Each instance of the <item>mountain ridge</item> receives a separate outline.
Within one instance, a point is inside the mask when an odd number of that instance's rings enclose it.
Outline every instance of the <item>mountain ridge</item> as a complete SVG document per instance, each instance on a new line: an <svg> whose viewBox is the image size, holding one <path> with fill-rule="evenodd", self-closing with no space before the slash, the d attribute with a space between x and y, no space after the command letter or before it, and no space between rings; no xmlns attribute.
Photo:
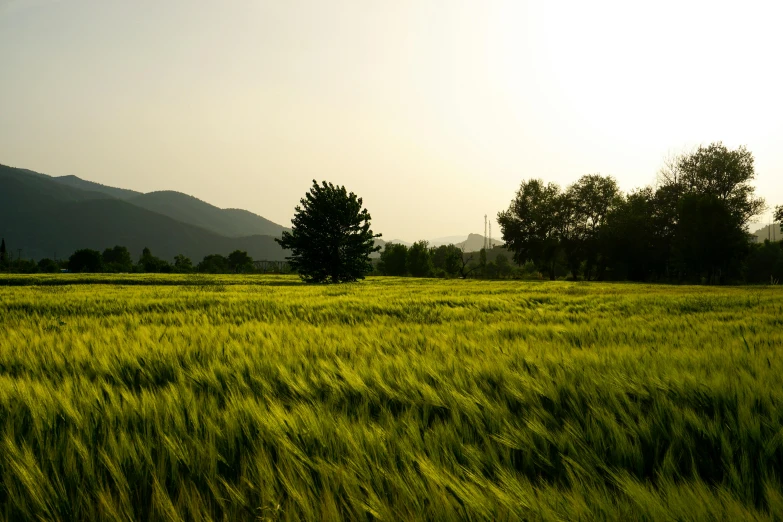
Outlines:
<svg viewBox="0 0 783 522"><path fill-rule="evenodd" d="M181 253L197 261L210 254L227 254L234 250L245 250L256 259L283 260L287 253L268 235L257 234L240 237L226 237L201 227L178 221L170 217L138 206L103 192L83 190L64 183L58 183L56 178L0 164L0 235L4 237L11 252L22 250L26 258L40 259L44 257L65 256L80 248L104 249L117 245L127 246L135 257L147 246L157 256L170 260Z"/></svg>

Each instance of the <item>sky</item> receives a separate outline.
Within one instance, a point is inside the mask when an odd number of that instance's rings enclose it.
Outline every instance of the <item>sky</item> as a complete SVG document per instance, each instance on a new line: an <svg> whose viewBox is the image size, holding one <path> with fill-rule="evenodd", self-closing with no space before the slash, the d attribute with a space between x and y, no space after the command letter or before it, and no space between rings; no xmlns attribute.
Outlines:
<svg viewBox="0 0 783 522"><path fill-rule="evenodd" d="M783 3L768 1L510 1L236 0L225 2L190 0L0 0L0 163L55 175L73 174L99 183L142 191L177 190L224 208L244 208L286 226L313 179L334 182L361 196L372 217L373 230L387 239L417 240L483 231L485 213L493 220L493 237L500 236L494 216L506 209L523 179L540 178L566 186L585 174L613 175L624 191L652 184L666 158L715 141L746 146L755 155L757 192L772 207L783 202L783 70L781 66Z"/></svg>

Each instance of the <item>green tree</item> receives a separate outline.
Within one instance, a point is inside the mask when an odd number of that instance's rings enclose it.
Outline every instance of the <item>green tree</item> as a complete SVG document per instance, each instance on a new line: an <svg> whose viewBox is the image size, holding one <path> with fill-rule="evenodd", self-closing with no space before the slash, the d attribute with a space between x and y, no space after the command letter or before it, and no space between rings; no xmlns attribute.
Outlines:
<svg viewBox="0 0 783 522"><path fill-rule="evenodd" d="M673 159L661 170L659 183L663 187L668 187L678 196L677 200L689 194L713 197L721 201L737 223L744 227L756 216L764 210L765 204L763 198L756 197L751 182L755 179L754 156L743 146L731 151L719 141L706 146L701 146L693 152L681 155Z"/></svg>
<svg viewBox="0 0 783 522"><path fill-rule="evenodd" d="M57 262L49 258L44 258L38 261L38 271L44 273L55 273L60 272L60 268Z"/></svg>
<svg viewBox="0 0 783 522"><path fill-rule="evenodd" d="M312 283L335 283L357 281L373 270L369 255L381 249L373 243L382 234L374 234L370 228L370 213L362 207L363 201L352 192L348 193L344 186L336 186L324 181L320 186L314 179L312 187L295 209L291 232L283 232L282 238L274 239L285 249L291 249L292 255L286 258L304 281Z"/></svg>
<svg viewBox="0 0 783 522"><path fill-rule="evenodd" d="M408 274L407 262L408 248L406 245L393 243L386 243L380 255L380 259L378 265L378 269L382 274L390 276L404 276Z"/></svg>
<svg viewBox="0 0 783 522"><path fill-rule="evenodd" d="M133 264L130 252L126 247L118 245L114 247L105 249L102 255L104 270L108 272L120 273L133 271Z"/></svg>
<svg viewBox="0 0 783 522"><path fill-rule="evenodd" d="M408 250L407 263L408 272L415 277L427 277L431 275L432 269L432 263L430 257L430 252L427 242L422 240L414 243Z"/></svg>
<svg viewBox="0 0 783 522"><path fill-rule="evenodd" d="M496 267L498 277L507 277L512 274L513 268L508 258L505 254L501 253L497 255L497 256L494 262Z"/></svg>
<svg viewBox="0 0 783 522"><path fill-rule="evenodd" d="M431 249L431 258L434 269L441 270L449 276L453 277L459 274L462 256L462 251L456 245L450 244L448 245L442 245L435 248Z"/></svg>
<svg viewBox="0 0 783 522"><path fill-rule="evenodd" d="M138 263L143 272L150 273L169 273L173 271L172 266L164 260L157 257L153 256L149 248L145 247Z"/></svg>
<svg viewBox="0 0 783 522"><path fill-rule="evenodd" d="M102 272L103 266L101 253L95 250L87 249L76 250L70 257L68 263L68 268L70 272L79 273L98 273Z"/></svg>
<svg viewBox="0 0 783 522"><path fill-rule="evenodd" d="M179 273L192 273L194 268L191 259L181 254L176 256L175 257L174 266L174 270Z"/></svg>
<svg viewBox="0 0 783 522"><path fill-rule="evenodd" d="M544 184L543 180L533 179L522 183L508 210L498 213L498 221L506 247L513 252L513 260L521 265L530 259L553 280L555 279L557 262L561 252L560 240L567 222L563 195L556 184Z"/></svg>
<svg viewBox="0 0 783 522"><path fill-rule="evenodd" d="M561 207L564 214L563 232L562 236L567 262L574 278L577 278L579 268L584 261L585 271L585 279L592 279L594 270L602 275L604 267L604 260L602 255L601 232L610 213L622 200L618 185L612 177L593 174L583 176L575 183L568 188Z"/></svg>
<svg viewBox="0 0 783 522"><path fill-rule="evenodd" d="M775 207L774 216L774 221L777 223L783 223L783 205L782 205Z"/></svg>
<svg viewBox="0 0 783 522"><path fill-rule="evenodd" d="M247 272L253 270L253 260L245 251L236 250L229 254L227 259L229 268L235 273Z"/></svg>
<svg viewBox="0 0 783 522"><path fill-rule="evenodd" d="M230 269L227 257L217 254L205 256L202 261L198 265L198 271L201 273L211 273L215 274L220 273L229 273Z"/></svg>

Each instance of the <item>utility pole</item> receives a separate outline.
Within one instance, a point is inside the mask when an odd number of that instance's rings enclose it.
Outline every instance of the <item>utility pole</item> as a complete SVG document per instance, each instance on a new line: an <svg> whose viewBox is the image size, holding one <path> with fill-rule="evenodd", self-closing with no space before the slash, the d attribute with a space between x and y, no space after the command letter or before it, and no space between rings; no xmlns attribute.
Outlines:
<svg viewBox="0 0 783 522"><path fill-rule="evenodd" d="M487 216L485 213L484 219L485 221L484 226L485 224L484 231L484 248L486 251L487 247Z"/></svg>

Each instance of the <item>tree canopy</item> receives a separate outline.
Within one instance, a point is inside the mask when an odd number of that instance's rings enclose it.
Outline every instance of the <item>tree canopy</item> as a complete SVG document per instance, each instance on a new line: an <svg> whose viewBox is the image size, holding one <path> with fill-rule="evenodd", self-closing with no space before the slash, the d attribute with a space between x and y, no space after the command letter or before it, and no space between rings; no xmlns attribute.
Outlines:
<svg viewBox="0 0 783 522"><path fill-rule="evenodd" d="M764 208L764 200L755 195L751 182L755 176L753 155L745 148L729 149L721 143L713 143L672 159L661 169L658 185L623 195L612 177L596 175L584 176L562 193L557 185L535 179L523 181L508 209L498 215L502 236L517 263L532 262L552 279L568 271L575 280L581 274L585 279L604 278L642 280L656 279L719 282L739 279L742 275L742 265L749 252L750 241L747 226ZM775 217L783 219L783 211L779 208Z"/></svg>
<svg viewBox="0 0 783 522"><path fill-rule="evenodd" d="M324 181L319 185L314 179L312 187L295 209L291 232L283 232L282 237L275 240L284 248L291 250L292 254L287 258L292 268L296 270L304 281L314 283L335 283L355 281L362 278L372 270L369 254L379 251L380 247L374 245L374 239L382 236L370 230L370 214L363 206L362 198L340 186Z"/></svg>

